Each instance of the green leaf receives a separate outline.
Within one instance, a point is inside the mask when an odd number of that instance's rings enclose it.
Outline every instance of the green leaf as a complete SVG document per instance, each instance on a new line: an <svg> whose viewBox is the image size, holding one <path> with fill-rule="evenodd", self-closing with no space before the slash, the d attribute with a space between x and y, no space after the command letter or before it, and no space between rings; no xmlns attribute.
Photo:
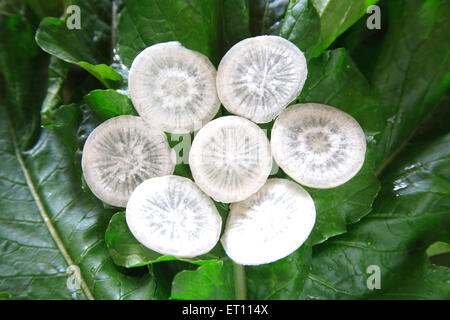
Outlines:
<svg viewBox="0 0 450 320"><path fill-rule="evenodd" d="M299 299L309 268L311 249L312 248L306 244L287 257L273 263L257 266L251 266L245 267L245 284L247 291L248 298L257 300L268 299ZM202 266L193 271L186 270L179 273L175 276L172 285L172 294L171 299L237 299L236 289L237 283L235 279L236 268L227 257L226 259Z"/></svg>
<svg viewBox="0 0 450 320"><path fill-rule="evenodd" d="M201 266L194 271L183 271L175 275L172 285L172 292L171 299L188 300L229 300L234 299L235 295L234 289L233 270L233 266L232 262L219 260L219 261Z"/></svg>
<svg viewBox="0 0 450 320"><path fill-rule="evenodd" d="M249 0L228 0L223 2L223 15L222 19L223 23L223 49L224 53L236 43L244 39L251 37L250 30L250 21L249 4Z"/></svg>
<svg viewBox="0 0 450 320"><path fill-rule="evenodd" d="M378 2L378 0L291 0L282 26L280 31L280 35L290 40L307 53L307 57L314 57L318 56L341 34L357 21L365 14L368 7Z"/></svg>
<svg viewBox="0 0 450 320"><path fill-rule="evenodd" d="M267 34L271 34L275 35L279 33L285 13L289 3L289 0L250 0L250 27L252 35L255 36Z"/></svg>
<svg viewBox="0 0 450 320"><path fill-rule="evenodd" d="M39 49L36 45L33 38L34 32L31 26L23 17L17 16L7 16L0 15L0 71L3 75L5 83L4 93L6 102L11 110L17 110L10 115L11 121L16 125L18 145L26 149L34 142L36 129L39 125L39 108L44 95L44 91L46 80L47 69L46 67L47 59L40 54Z"/></svg>
<svg viewBox="0 0 450 320"><path fill-rule="evenodd" d="M437 241L429 246L426 251L426 252L428 256L433 256L448 253L450 252L450 244L445 242L439 241Z"/></svg>
<svg viewBox="0 0 450 320"><path fill-rule="evenodd" d="M65 62L53 56L50 58L50 62L48 72L49 77L48 82L47 93L41 107L41 122L44 126L49 124L51 120L52 114L63 102L63 93L65 81L67 77L69 69L69 65Z"/></svg>
<svg viewBox="0 0 450 320"><path fill-rule="evenodd" d="M353 225L348 233L328 241L324 244L317 247L313 254L312 267L305 289L306 298L318 299L353 299L357 298L380 299L450 299L450 272L448 268L431 265L425 252L429 245L436 241L449 241L450 219L449 213L450 203L450 159L448 152L450 145L450 134L440 138L411 145L396 161L396 165L382 179L383 188L374 206L374 211L357 224ZM371 265L379 266L381 275L381 288L369 290L366 284L370 275L366 269Z"/></svg>
<svg viewBox="0 0 450 320"><path fill-rule="evenodd" d="M295 300L300 299L304 284L309 271L309 267L311 262L311 248L309 239L305 244L292 254L285 258L269 264L257 266L246 267L248 299L252 300L254 299L275 300Z"/></svg>
<svg viewBox="0 0 450 320"><path fill-rule="evenodd" d="M155 286L153 279L147 274L140 277L132 277L121 273L112 262L103 238L104 232L111 213L103 208L98 201L93 201L82 191L72 157L64 142L52 130L39 128L39 108L43 99L42 90L29 90L35 82L41 82L39 69L48 64L36 64L36 57L39 52L33 40L34 35L29 24L21 18L0 16L0 32L8 32L8 37L0 37L0 58L3 83L0 93L0 160L2 164L0 170L0 291L7 291L12 299L152 299ZM2 50L10 41L19 40L15 46L8 46L8 50ZM34 139L19 139L24 132ZM8 66L18 58L21 64Z"/></svg>
<svg viewBox="0 0 450 320"><path fill-rule="evenodd" d="M279 35L289 40L298 46L303 52L308 61L313 55L321 40L320 21L320 17L310 0L301 0L299 1L292 1L290 2L282 25L280 30Z"/></svg>
<svg viewBox="0 0 450 320"><path fill-rule="evenodd" d="M353 116L359 123L365 132L368 143L371 147L374 145L376 136L379 135L383 128L382 115L379 109L380 98L365 78L358 69L344 48L324 52L321 56L311 60L308 64L308 78L300 96L297 101L298 103L307 102L313 102L327 104L343 110Z"/></svg>
<svg viewBox="0 0 450 320"><path fill-rule="evenodd" d="M171 295L172 282L176 274L184 270L194 270L198 267L197 265L181 261L173 260L175 261L167 261L156 263L149 265L150 272L157 281L157 287L155 295L158 299L169 299Z"/></svg>
<svg viewBox="0 0 450 320"><path fill-rule="evenodd" d="M212 62L217 65L221 55L218 27L221 22L220 15L220 2L216 0L211 1L201 0L192 0L188 1L180 0L167 1L163 0L127 0L120 16L119 25L119 52L124 64L129 68L136 55L147 47L157 43L172 41L179 41L186 47L192 50L198 51L209 57Z"/></svg>
<svg viewBox="0 0 450 320"><path fill-rule="evenodd" d="M10 300L11 298L10 294L6 292L0 292L0 300Z"/></svg>
<svg viewBox="0 0 450 320"><path fill-rule="evenodd" d="M37 17L42 18L50 16L57 16L61 15L62 12L64 7L64 0L48 0L44 1L40 0L26 0L27 4Z"/></svg>
<svg viewBox="0 0 450 320"><path fill-rule="evenodd" d="M389 21L387 33L384 40L379 58L375 63L375 69L373 75L372 82L379 91L382 98L381 106L385 122L382 136L378 139L377 156L378 172L382 171L399 150L403 148L420 123L430 115L443 95L450 87L450 68L448 42L450 44L450 25L447 20L450 15L450 2L443 0L433 0L423 1L417 0L403 1L388 1L388 7Z"/></svg>
<svg viewBox="0 0 450 320"><path fill-rule="evenodd" d="M374 169L371 163L374 157L370 151L366 155L365 163L358 174L348 182L335 188L319 190L305 187L313 199L316 209L316 222L309 239L312 245L323 242L331 237L347 232L348 225L358 222L361 218L367 215L372 209L372 204L378 193L380 186L378 179L374 176Z"/></svg>
<svg viewBox="0 0 450 320"><path fill-rule="evenodd" d="M167 255L163 255L147 248L141 244L136 240L127 226L124 211L114 214L110 221L105 235L106 243L112 258L117 265L127 267L136 267L158 262L165 261L178 260L192 263L200 265L217 261L218 257L214 250L207 254L198 257L178 259L172 256Z"/></svg>
<svg viewBox="0 0 450 320"><path fill-rule="evenodd" d="M25 16L26 6L25 0L4 0L0 2L0 14L4 15L19 16Z"/></svg>
<svg viewBox="0 0 450 320"><path fill-rule="evenodd" d="M106 120L116 116L125 115L138 115L129 97L114 90L108 89L110 90L96 90L92 91L87 95L84 98L86 102L89 106L101 120Z"/></svg>
<svg viewBox="0 0 450 320"><path fill-rule="evenodd" d="M343 48L331 51L327 51L319 57L311 60L308 65L309 75L302 93L297 102L313 102L327 104L338 108L350 114L359 122L365 133L368 143L368 149L363 167L355 177L346 183L338 187L330 189L319 189L306 188L313 198L316 208L317 218L310 239L312 245L322 242L329 238L346 232L348 224L354 223L370 212L372 203L376 196L379 189L379 183L374 173L374 157L373 153L374 143L381 122L377 107L378 99L365 78L358 70ZM280 177L288 177L281 171L276 175Z"/></svg>
<svg viewBox="0 0 450 320"><path fill-rule="evenodd" d="M109 88L116 85L122 78L122 76L104 63L110 63L112 52L112 46L110 36L111 32L110 21L104 18L102 10L108 10L111 16L111 5L109 1L93 2L85 0L76 0L71 3L80 7L80 12L81 28L70 30L67 25L68 16L62 19L50 18L44 18L41 22L38 30L36 34L36 41L41 48L48 53L66 62L76 64L83 68L99 80L105 87Z"/></svg>

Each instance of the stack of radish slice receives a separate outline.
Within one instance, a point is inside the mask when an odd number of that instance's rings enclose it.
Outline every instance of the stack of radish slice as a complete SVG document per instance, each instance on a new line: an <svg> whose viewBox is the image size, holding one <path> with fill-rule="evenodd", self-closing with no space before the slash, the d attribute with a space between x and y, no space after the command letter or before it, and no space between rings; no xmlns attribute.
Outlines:
<svg viewBox="0 0 450 320"><path fill-rule="evenodd" d="M333 107L315 103L288 105L299 96L307 77L307 63L302 51L286 39L276 36L260 36L240 41L226 53L216 70L206 56L183 47L179 42L160 43L147 48L136 57L130 70L129 81L129 94L139 116L120 116L106 121L93 131L86 142L83 152L82 167L86 183L97 197L111 205L126 208L126 220L129 228L137 240L145 246L163 255L170 255L180 258L192 258L209 252L220 240L228 256L238 264L256 265L274 262L294 252L306 241L315 224L316 212L313 200L301 185L316 188L332 188L347 182L359 172L365 159L366 141L364 133L356 120L344 112ZM189 156L189 164L195 183L190 179L173 175L176 159L164 133L188 133L197 130ZM224 231L221 238L222 220L212 200L231 204ZM272 168L272 158L294 181L284 179L268 179ZM269 143L266 133L255 123L266 123L275 119ZM217 114L221 104L233 115L213 119Z"/></svg>

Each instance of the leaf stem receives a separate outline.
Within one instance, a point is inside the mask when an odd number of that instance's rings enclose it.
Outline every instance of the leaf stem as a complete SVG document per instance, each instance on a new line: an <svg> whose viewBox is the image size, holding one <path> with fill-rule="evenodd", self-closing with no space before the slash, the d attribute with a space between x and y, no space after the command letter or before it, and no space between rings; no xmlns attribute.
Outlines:
<svg viewBox="0 0 450 320"><path fill-rule="evenodd" d="M237 300L246 300L247 298L246 286L245 273L245 269L243 265L238 265L240 264L233 263L234 275L235 292L235 296Z"/></svg>

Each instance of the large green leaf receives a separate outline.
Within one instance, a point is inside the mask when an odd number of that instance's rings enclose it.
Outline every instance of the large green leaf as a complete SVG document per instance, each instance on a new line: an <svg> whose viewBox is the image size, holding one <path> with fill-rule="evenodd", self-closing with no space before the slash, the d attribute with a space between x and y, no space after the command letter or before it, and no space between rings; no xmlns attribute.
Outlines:
<svg viewBox="0 0 450 320"><path fill-rule="evenodd" d="M311 247L305 243L302 247L287 257L273 263L257 266L245 267L245 272L244 285L247 289L247 297L250 299L262 300L260 299L296 299L300 298L306 276L309 270L310 256ZM220 261L202 266L193 271L186 270L179 273L175 276L172 285L172 299L237 299L236 285L239 285L241 280L235 280L236 273L240 273L242 266L236 266L228 259L224 259Z"/></svg>
<svg viewBox="0 0 450 320"><path fill-rule="evenodd" d="M383 188L374 206L374 211L357 224L353 225L348 233L330 240L316 248L313 255L312 266L305 290L305 298L340 299L369 298L376 299L450 299L450 269L429 264L425 251L431 243L440 240L450 242L450 157L448 153L450 145L450 134L440 138L410 145L407 151L403 153L396 163L382 179ZM377 266L381 274L381 289L368 289L366 284L371 273L367 271L369 266Z"/></svg>
<svg viewBox="0 0 450 320"><path fill-rule="evenodd" d="M250 0L250 27L252 35L254 36L266 34L278 34L281 27L282 23L287 7L289 3L289 0Z"/></svg>
<svg viewBox="0 0 450 320"><path fill-rule="evenodd" d="M313 198L315 203L317 214L316 223L310 238L311 244L320 243L331 237L346 232L348 224L356 222L370 212L372 203L379 189L379 184L374 174L374 158L373 151L375 138L379 131L381 122L377 107L378 99L365 78L358 70L343 48L331 51L327 51L319 57L311 60L308 65L309 75L302 93L297 102L313 102L327 104L338 108L352 115L360 124L365 132L368 143L368 150L364 166L354 178L341 186L330 189L318 189L306 188ZM284 173L280 170L278 177L286 177Z"/></svg>
<svg viewBox="0 0 450 320"><path fill-rule="evenodd" d="M288 39L297 45L301 49L307 52L307 57L316 56L320 55L335 39L352 25L365 14L368 7L378 2L378 0L291 0L282 26L280 31L280 35Z"/></svg>
<svg viewBox="0 0 450 320"><path fill-rule="evenodd" d="M95 2L84 0L75 0L71 3L80 7L80 18L81 24L80 29L76 29L70 30L67 25L68 16L62 19L52 18L44 18L41 22L38 30L36 34L36 41L43 50L67 62L79 65L90 73L100 81L108 88L116 85L123 77L113 69L107 65L111 62L112 48L111 37L111 5L110 1L105 1Z"/></svg>
<svg viewBox="0 0 450 320"><path fill-rule="evenodd" d="M404 147L409 137L413 135L415 130L421 122L429 116L441 97L450 87L450 63L449 59L450 27L449 19L450 13L450 2L443 0L414 0L408 1L389 1L387 6L389 17L389 25L379 58L375 63L372 82L380 92L382 99L381 107L383 112L385 128L378 142L377 153L377 164L380 164L379 173L390 162L397 151Z"/></svg>
<svg viewBox="0 0 450 320"><path fill-rule="evenodd" d="M149 249L144 246L137 241L132 234L127 225L124 212L118 212L111 219L105 235L107 245L112 258L117 265L127 267L136 267L158 262L176 260L188 262L201 265L217 261L219 257L215 253L221 249L218 249L199 257L178 259L172 256L164 255Z"/></svg>
<svg viewBox="0 0 450 320"><path fill-rule="evenodd" d="M313 55L321 40L320 19L316 9L310 0L300 0L298 1L290 1L279 35L289 40L298 46L304 53L307 60L309 60Z"/></svg>
<svg viewBox="0 0 450 320"><path fill-rule="evenodd" d="M33 40L33 32L27 22L20 17L6 17L0 15L0 32L8 32L8 37L0 36L0 66L4 84L0 93L0 157L2 165L0 171L0 292L7 292L12 299L103 299L152 298L155 287L153 279L148 275L133 277L120 273L110 257L103 237L111 212L104 209L98 201L93 201L82 191L72 157L64 142L53 131L39 128L39 110L43 97L42 90L36 84L46 85L41 76L47 73L38 72L46 63L37 64L40 53ZM14 45L8 45L10 41L16 41ZM15 59L21 62L14 66Z"/></svg>
<svg viewBox="0 0 450 320"><path fill-rule="evenodd" d="M69 66L67 63L53 56L50 58L50 62L48 70L48 84L47 93L41 107L41 122L44 126L51 122L52 113L63 103L64 98L63 94L65 81L67 77Z"/></svg>
<svg viewBox="0 0 450 320"><path fill-rule="evenodd" d="M177 40L189 49L198 51L208 56L214 64L218 64L221 54L221 47L219 42L220 34L218 26L221 22L220 12L221 4L218 0L192 0L188 1L180 0L167 1L163 0L127 0L120 16L119 27L119 53L125 65L129 67L137 54L147 47L157 43Z"/></svg>
<svg viewBox="0 0 450 320"><path fill-rule="evenodd" d="M250 25L249 0L233 0L223 1L223 12L222 16L223 26L223 49L224 53L232 46L239 41L251 36L250 31Z"/></svg>

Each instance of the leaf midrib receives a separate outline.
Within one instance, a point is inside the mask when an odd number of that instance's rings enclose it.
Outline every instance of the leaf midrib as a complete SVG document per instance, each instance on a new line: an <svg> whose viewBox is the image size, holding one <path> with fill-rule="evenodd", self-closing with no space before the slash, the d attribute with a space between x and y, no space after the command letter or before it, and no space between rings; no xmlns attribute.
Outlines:
<svg viewBox="0 0 450 320"><path fill-rule="evenodd" d="M21 168L25 178L27 186L31 193L43 221L46 227L60 252L68 265L75 265L75 264L52 222L50 216L47 212L38 192L35 186L21 153L17 140L15 131L8 113L6 111L6 120L9 126L15 154L15 156ZM90 291L84 278L80 272L78 279L81 288L88 299L94 300L94 297Z"/></svg>

